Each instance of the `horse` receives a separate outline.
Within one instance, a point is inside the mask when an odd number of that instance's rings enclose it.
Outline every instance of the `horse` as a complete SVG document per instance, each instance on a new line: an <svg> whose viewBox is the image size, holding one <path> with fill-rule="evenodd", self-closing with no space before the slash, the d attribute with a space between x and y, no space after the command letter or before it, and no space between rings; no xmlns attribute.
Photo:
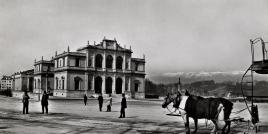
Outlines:
<svg viewBox="0 0 268 134"><path fill-rule="evenodd" d="M222 127L222 133L225 133L225 130L228 125L228 129L226 133L230 133L230 128L231 122L229 119L233 106L232 102L226 99L222 98L204 98L200 96L191 95L187 90L184 96L179 93L175 95L168 95L166 96L162 105L162 108L166 108L172 101L173 103L173 107L174 107L179 110L179 112L181 115L183 119L185 124L186 132L188 134L190 133L189 122L189 117L193 118L195 124L195 128L194 133L198 132L197 131L198 119L207 119L212 121L214 125L214 129L210 132L216 133L220 126L221 129Z"/></svg>

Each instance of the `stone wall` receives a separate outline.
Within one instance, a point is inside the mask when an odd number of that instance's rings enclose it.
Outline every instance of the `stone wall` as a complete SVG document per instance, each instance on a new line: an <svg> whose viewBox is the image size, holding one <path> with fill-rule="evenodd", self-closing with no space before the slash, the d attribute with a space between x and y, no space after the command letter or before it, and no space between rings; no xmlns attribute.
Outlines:
<svg viewBox="0 0 268 134"><path fill-rule="evenodd" d="M25 92L19 91L13 91L12 94L14 96L11 96L17 98L22 99L22 97L24 93ZM31 99L35 100L39 100L39 94L33 93L29 93L28 91L28 94L30 98Z"/></svg>

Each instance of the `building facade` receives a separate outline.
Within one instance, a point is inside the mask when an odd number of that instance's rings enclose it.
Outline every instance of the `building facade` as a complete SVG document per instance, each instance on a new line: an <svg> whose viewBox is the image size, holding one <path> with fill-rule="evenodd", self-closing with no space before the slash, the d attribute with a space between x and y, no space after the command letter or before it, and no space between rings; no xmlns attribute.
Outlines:
<svg viewBox="0 0 268 134"><path fill-rule="evenodd" d="M98 44L94 44L90 45L88 42L88 45L79 49L75 52L70 52L69 47L67 51L60 54L56 53L53 59L54 67L54 87L53 94L54 96L69 97L82 97L85 93L89 96L94 95L101 93L105 95L112 94L120 94L124 93L133 98L145 98L145 57L141 58L132 58L132 50L121 47L116 40L110 40L105 38Z"/></svg>
<svg viewBox="0 0 268 134"><path fill-rule="evenodd" d="M34 71L33 69L30 70L14 73L13 76L14 83L13 88L14 86L13 90L16 91L26 91L33 92L33 81L34 75L33 77Z"/></svg>
<svg viewBox="0 0 268 134"><path fill-rule="evenodd" d="M6 76L4 75L1 79L0 84L1 82L1 90L12 89L13 87L13 81L12 76Z"/></svg>
<svg viewBox="0 0 268 134"><path fill-rule="evenodd" d="M54 87L54 64L53 60L43 60L43 56L40 61L35 61L34 66L34 79L33 86L34 88L33 93L43 93L41 92L45 90L49 93L53 93Z"/></svg>

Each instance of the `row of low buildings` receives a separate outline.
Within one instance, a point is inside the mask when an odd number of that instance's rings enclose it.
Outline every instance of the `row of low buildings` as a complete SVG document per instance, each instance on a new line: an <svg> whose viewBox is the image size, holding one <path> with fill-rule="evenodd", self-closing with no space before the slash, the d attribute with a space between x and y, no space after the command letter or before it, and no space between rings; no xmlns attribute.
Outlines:
<svg viewBox="0 0 268 134"><path fill-rule="evenodd" d="M85 94L92 96L101 93L105 95L110 94L120 94L124 93L133 98L145 98L145 56L142 58L132 58L132 50L121 46L115 39L111 40L104 38L99 44L88 44L74 52L71 52L68 46L67 50L62 53L56 53L49 61L42 58L39 60L35 60L34 65L34 69L16 73L12 75L12 83L11 87L14 92L19 92L27 90L34 94L38 94L45 90L57 97L68 97L72 98L77 97L81 97Z"/></svg>

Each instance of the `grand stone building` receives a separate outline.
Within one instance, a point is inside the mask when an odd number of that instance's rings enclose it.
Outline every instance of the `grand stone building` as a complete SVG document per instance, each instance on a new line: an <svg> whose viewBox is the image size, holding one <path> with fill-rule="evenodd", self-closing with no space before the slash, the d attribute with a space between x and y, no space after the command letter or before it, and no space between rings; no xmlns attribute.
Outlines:
<svg viewBox="0 0 268 134"><path fill-rule="evenodd" d="M35 62L35 77L34 79L38 86L34 86L36 91L46 90L45 89L49 85L53 85L53 95L63 97L82 97L85 93L89 96L94 95L101 93L105 95L112 94L120 94L124 93L130 97L135 98L144 98L145 94L145 84L144 80L145 76L145 57L141 58L132 58L132 52L131 48L127 49L120 46L120 44L115 40L104 39L100 43L96 44L89 44L89 43L85 46L80 48L75 52L71 52L68 47L67 51L59 54L56 52L54 56L51 61L45 61L42 59L41 61ZM41 86L46 84L47 86ZM53 79L53 82L50 80Z"/></svg>
<svg viewBox="0 0 268 134"><path fill-rule="evenodd" d="M33 85L34 89L33 92L36 93L42 93L42 90L46 90L48 92L53 93L54 85L54 64L53 60L43 60L43 58L42 56L41 60L37 61L35 59L34 68L34 80Z"/></svg>
<svg viewBox="0 0 268 134"><path fill-rule="evenodd" d="M28 70L14 73L13 76L14 85L13 90L16 91L20 92L21 91L26 91L33 92L33 80L34 76L33 78L34 70L32 69L30 70Z"/></svg>

